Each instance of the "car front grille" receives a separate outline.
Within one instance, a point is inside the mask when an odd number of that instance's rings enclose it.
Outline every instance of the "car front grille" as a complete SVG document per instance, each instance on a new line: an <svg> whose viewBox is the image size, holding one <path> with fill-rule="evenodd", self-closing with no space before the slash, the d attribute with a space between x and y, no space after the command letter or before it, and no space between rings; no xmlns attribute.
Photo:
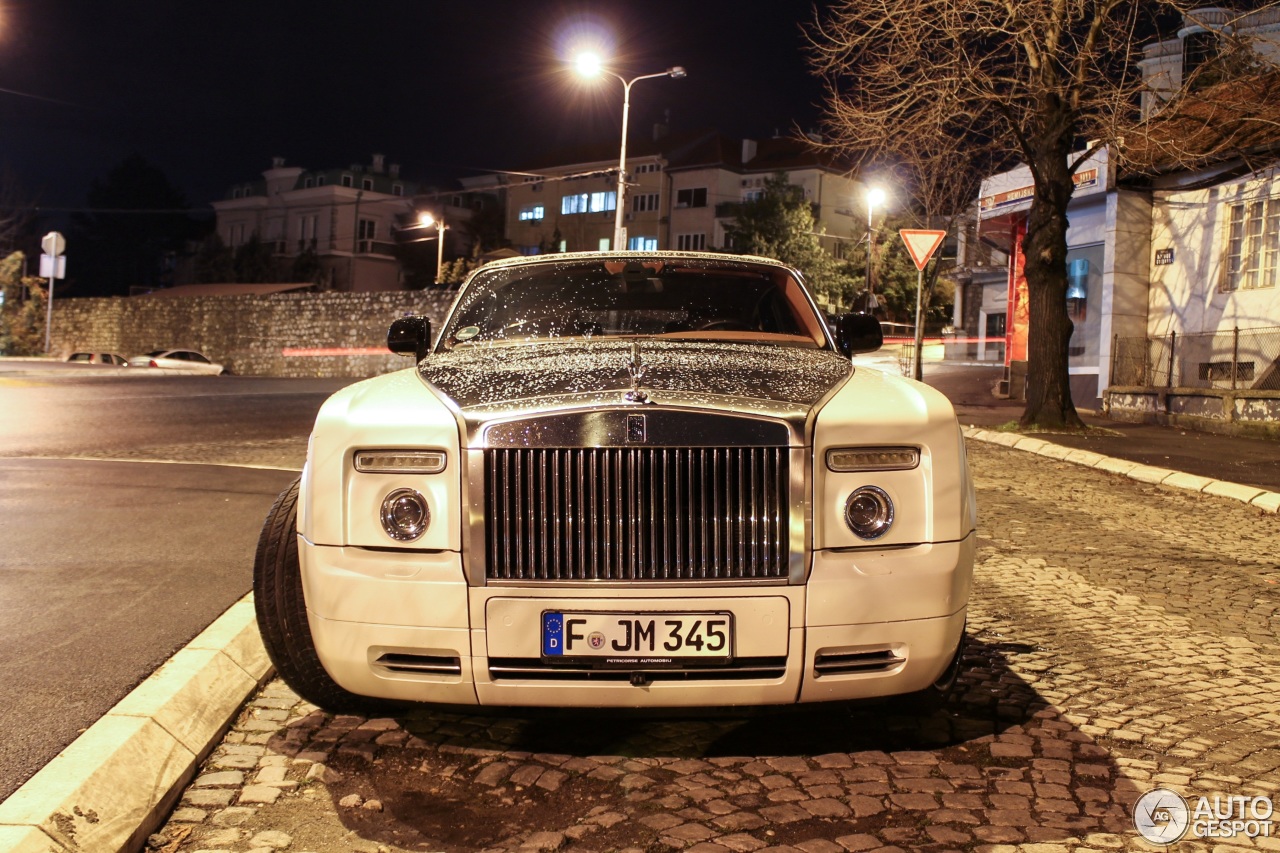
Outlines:
<svg viewBox="0 0 1280 853"><path fill-rule="evenodd" d="M789 559L789 488L788 449L777 447L674 448L558 448L487 449L485 455L486 571L488 579L532 581L581 580L675 581L786 579Z"/></svg>

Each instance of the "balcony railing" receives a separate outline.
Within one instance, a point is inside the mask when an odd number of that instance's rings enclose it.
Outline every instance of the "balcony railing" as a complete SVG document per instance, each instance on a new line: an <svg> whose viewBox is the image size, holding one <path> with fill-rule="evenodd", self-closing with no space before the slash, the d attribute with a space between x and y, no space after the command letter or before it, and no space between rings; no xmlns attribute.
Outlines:
<svg viewBox="0 0 1280 853"><path fill-rule="evenodd" d="M715 217L718 219L736 218L739 214L744 203L742 202L721 202L716 204L715 209ZM814 219L817 220L821 218L821 206L816 203L810 203L811 211Z"/></svg>
<svg viewBox="0 0 1280 853"><path fill-rule="evenodd" d="M357 243L357 254L369 254L390 256L394 256L395 244L391 242L372 240L359 240Z"/></svg>

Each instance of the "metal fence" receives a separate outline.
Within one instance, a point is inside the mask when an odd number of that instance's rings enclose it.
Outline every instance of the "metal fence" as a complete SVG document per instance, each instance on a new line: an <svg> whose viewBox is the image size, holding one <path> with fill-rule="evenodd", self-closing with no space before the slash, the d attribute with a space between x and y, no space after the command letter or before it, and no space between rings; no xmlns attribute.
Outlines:
<svg viewBox="0 0 1280 853"><path fill-rule="evenodd" d="M898 350L898 367L902 376L907 377L911 377L913 372L915 347L913 341L908 343L903 343Z"/></svg>
<svg viewBox="0 0 1280 853"><path fill-rule="evenodd" d="M1174 334L1153 338L1115 338L1112 354L1110 385L1122 386L1280 391L1280 327L1235 330L1216 333Z"/></svg>

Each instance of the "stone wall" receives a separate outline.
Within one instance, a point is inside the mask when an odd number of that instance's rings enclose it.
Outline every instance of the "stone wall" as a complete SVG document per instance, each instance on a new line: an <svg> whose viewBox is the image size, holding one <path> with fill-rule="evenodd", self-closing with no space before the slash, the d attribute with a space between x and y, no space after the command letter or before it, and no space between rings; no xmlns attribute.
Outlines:
<svg viewBox="0 0 1280 853"><path fill-rule="evenodd" d="M54 353L62 358L74 351L109 351L128 357L162 348L187 348L199 350L235 374L292 377L366 377L407 366L407 360L386 351L386 332L392 320L407 314L426 314L437 331L454 295L452 291L399 291L362 293L287 293L257 296L136 297L55 300L52 341Z"/></svg>
<svg viewBox="0 0 1280 853"><path fill-rule="evenodd" d="M1138 386L1128 387L1114 386L1104 391L1104 413L1113 420L1126 422L1159 424L1221 434L1280 439L1280 392L1180 388L1163 389Z"/></svg>

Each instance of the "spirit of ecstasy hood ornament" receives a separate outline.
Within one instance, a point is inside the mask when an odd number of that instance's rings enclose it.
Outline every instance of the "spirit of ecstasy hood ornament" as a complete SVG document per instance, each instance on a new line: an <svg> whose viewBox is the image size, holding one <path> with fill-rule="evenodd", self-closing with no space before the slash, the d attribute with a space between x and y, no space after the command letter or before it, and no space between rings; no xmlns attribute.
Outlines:
<svg viewBox="0 0 1280 853"><path fill-rule="evenodd" d="M631 378L632 386L624 395L624 399L631 402L644 404L650 401L647 393L639 388L647 371L647 367L641 363L640 346L638 340L632 343L631 359L626 368Z"/></svg>

